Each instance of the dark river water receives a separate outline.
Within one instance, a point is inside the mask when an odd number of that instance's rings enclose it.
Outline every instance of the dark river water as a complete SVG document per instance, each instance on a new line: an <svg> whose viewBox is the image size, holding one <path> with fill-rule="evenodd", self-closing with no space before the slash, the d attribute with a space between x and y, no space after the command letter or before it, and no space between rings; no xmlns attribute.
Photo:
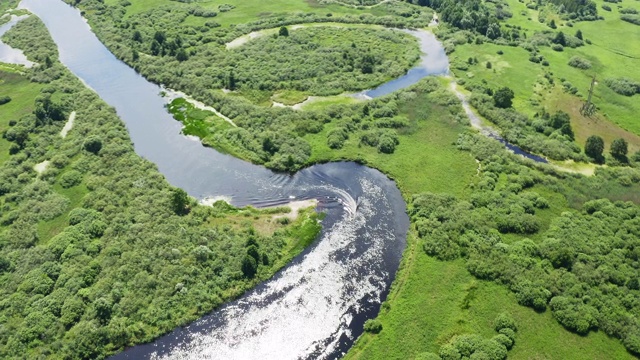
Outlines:
<svg viewBox="0 0 640 360"><path fill-rule="evenodd" d="M166 99L160 96L160 87L147 81L124 63L116 59L95 36L78 11L59 0L23 0L20 6L39 16L46 25L59 48L60 60L89 87L114 108L125 123L138 154L154 163L170 183L183 189L196 198L222 197L239 206L247 205L264 206L287 203L293 199L318 199L320 211L326 212L322 231L315 243L274 276L237 300L227 304L188 326L176 330L152 343L132 347L112 358L121 359L336 359L346 352L363 330L364 321L375 316L395 276L405 245L409 220L405 212L406 205L396 185L379 171L350 162L315 165L292 175L280 174L218 152L182 135L182 125L166 111ZM432 34L424 31L409 31L419 39L424 53L421 63L404 76L363 94L370 97L381 96L413 84L425 76L448 73L448 60L441 45Z"/></svg>

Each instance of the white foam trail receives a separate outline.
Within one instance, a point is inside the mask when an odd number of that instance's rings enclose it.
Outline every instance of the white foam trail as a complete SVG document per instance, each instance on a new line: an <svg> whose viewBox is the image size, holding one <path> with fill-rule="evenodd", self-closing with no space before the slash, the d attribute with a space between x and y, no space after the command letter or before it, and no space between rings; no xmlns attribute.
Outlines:
<svg viewBox="0 0 640 360"><path fill-rule="evenodd" d="M265 284L264 288L217 312L222 325L208 333L194 335L194 340L180 346L169 354L161 356L155 355L151 359L199 359L247 359L251 358L284 360L311 357L322 360L336 348L342 335L352 336L349 327L353 317L350 311L359 312L363 310L359 302L367 296L379 302L388 275L380 260L386 242L394 238L393 232L379 224L368 224L368 219L376 215L380 206L376 206L375 201L386 201L382 189L363 179L361 183L365 194L361 198L359 208L354 198L347 205L353 208L353 214L346 212L344 217L329 229L313 251L308 254L298 263L292 265L280 275Z"/></svg>

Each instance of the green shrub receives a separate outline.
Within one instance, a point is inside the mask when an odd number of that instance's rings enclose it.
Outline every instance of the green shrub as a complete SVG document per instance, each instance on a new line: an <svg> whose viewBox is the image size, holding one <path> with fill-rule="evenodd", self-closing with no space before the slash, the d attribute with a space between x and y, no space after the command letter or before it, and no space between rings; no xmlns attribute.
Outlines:
<svg viewBox="0 0 640 360"><path fill-rule="evenodd" d="M0 105L3 105L10 102L12 100L11 97L7 96L0 96Z"/></svg>
<svg viewBox="0 0 640 360"><path fill-rule="evenodd" d="M585 59L578 56L575 56L571 57L568 63L570 66L581 69L588 69L592 66L591 62Z"/></svg>
<svg viewBox="0 0 640 360"><path fill-rule="evenodd" d="M83 176L79 171L73 170L71 170L66 172L61 176L59 181L60 185L64 188L69 188L77 185L81 183Z"/></svg>
<svg viewBox="0 0 640 360"><path fill-rule="evenodd" d="M622 14L637 14L639 13L638 10L637 10L633 8L623 8L618 11Z"/></svg>
<svg viewBox="0 0 640 360"><path fill-rule="evenodd" d="M607 86L615 92L622 95L628 96L632 96L640 92L640 82L627 78L606 78L604 81L605 85Z"/></svg>
<svg viewBox="0 0 640 360"><path fill-rule="evenodd" d="M494 321L494 329L498 332L503 329L510 329L514 331L515 333L517 330L517 326L514 319L513 318L510 313L503 312L498 315Z"/></svg>
<svg viewBox="0 0 640 360"><path fill-rule="evenodd" d="M637 25L640 25L640 16L635 14L624 14L619 18L624 21Z"/></svg>
<svg viewBox="0 0 640 360"><path fill-rule="evenodd" d="M365 322L364 327L364 331L375 334L377 334L381 332L383 328L382 324L379 320L375 319L370 319Z"/></svg>
<svg viewBox="0 0 640 360"><path fill-rule="evenodd" d="M97 155L101 149L102 147L102 141L99 137L95 136L89 136L85 141L83 145L84 149L89 152Z"/></svg>

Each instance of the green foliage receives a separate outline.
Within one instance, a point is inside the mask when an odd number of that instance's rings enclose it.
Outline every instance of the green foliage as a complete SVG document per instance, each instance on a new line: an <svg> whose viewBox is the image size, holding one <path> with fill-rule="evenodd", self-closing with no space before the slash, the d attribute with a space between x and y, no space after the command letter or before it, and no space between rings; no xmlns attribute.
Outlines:
<svg viewBox="0 0 640 360"><path fill-rule="evenodd" d="M364 331L367 332L371 333L376 334L380 333L382 331L383 327L382 323L379 320L375 319L370 319L364 322Z"/></svg>
<svg viewBox="0 0 640 360"><path fill-rule="evenodd" d="M603 152L605 147L604 145L604 141L601 137L596 135L591 135L587 140L585 146L585 154L591 158L598 162L603 162Z"/></svg>
<svg viewBox="0 0 640 360"><path fill-rule="evenodd" d="M10 96L6 96L0 96L0 105L3 105L8 103L12 100Z"/></svg>
<svg viewBox="0 0 640 360"><path fill-rule="evenodd" d="M81 183L82 179L82 174L78 171L74 170L70 170L70 171L64 173L60 178L60 185L64 188L69 188L77 185Z"/></svg>
<svg viewBox="0 0 640 360"><path fill-rule="evenodd" d="M624 14L620 16L620 19L629 23L636 25L640 25L640 15L632 14Z"/></svg>
<svg viewBox="0 0 640 360"><path fill-rule="evenodd" d="M636 94L640 93L640 82L627 78L606 78L604 81L607 87L608 87L617 93L623 95L628 96L632 96Z"/></svg>
<svg viewBox="0 0 640 360"><path fill-rule="evenodd" d="M515 321L512 316L511 314L503 312L498 315L494 321L494 328L496 332L500 332L503 329L510 329L515 332L517 332L517 327Z"/></svg>
<svg viewBox="0 0 640 360"><path fill-rule="evenodd" d="M50 54L51 68L24 69L26 77L45 84L42 95L32 94L21 113L6 137L21 149L0 164L0 203L2 207L0 229L0 315L2 326L0 333L0 359L55 357L70 359L100 359L135 344L149 341L203 315L269 277L313 240L320 229L314 212L306 213L286 227L268 222L275 232L257 233L251 225L255 216L264 222L273 216L254 209L251 218L229 219L243 211L225 204L204 207L184 202L181 217L174 212L172 197L177 191L170 186L154 165L136 155L123 123L110 108L65 69L49 49L55 48L44 27L35 17L20 21L11 31L10 40L24 45L26 56L46 53ZM244 278L241 265L248 252L246 240L254 236L260 261L251 279ZM58 112L77 111L74 131L84 136L59 137L63 117ZM48 170L39 175L33 170L34 164L52 160ZM31 111L40 107L41 120ZM61 72L51 77L50 69L57 69ZM8 106L17 105L17 97Z"/></svg>
<svg viewBox="0 0 640 360"><path fill-rule="evenodd" d="M283 26L283 27L280 28L278 34L280 36L289 36L289 33L287 28Z"/></svg>
<svg viewBox="0 0 640 360"><path fill-rule="evenodd" d="M172 190L171 197L171 207L174 213L178 215L184 215L188 213L190 209L189 206L190 202L188 194L182 189L177 188Z"/></svg>
<svg viewBox="0 0 640 360"><path fill-rule="evenodd" d="M622 138L619 138L612 141L610 148L610 153L613 157L618 159L621 160L626 160L627 155L628 151L628 144L626 140Z"/></svg>
<svg viewBox="0 0 640 360"><path fill-rule="evenodd" d="M507 87L502 87L494 92L493 98L495 106L499 108L510 108L512 105L512 101L515 95L513 91Z"/></svg>
<svg viewBox="0 0 640 360"><path fill-rule="evenodd" d="M258 266L255 258L248 254L243 258L241 268L243 275L247 278L252 278L256 275Z"/></svg>
<svg viewBox="0 0 640 360"><path fill-rule="evenodd" d="M569 61L568 64L569 65L576 68L583 69L588 69L592 67L591 62L585 59L578 56L572 56Z"/></svg>
<svg viewBox="0 0 640 360"><path fill-rule="evenodd" d="M83 144L83 148L87 151L96 155L99 153L102 148L102 141L99 137L94 135L87 138Z"/></svg>

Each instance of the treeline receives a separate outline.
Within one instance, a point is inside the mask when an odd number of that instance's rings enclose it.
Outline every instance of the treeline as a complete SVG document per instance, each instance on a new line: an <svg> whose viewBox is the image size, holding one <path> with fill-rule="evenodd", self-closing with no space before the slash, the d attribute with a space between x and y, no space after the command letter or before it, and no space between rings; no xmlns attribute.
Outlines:
<svg viewBox="0 0 640 360"><path fill-rule="evenodd" d="M438 13L440 19L457 28L464 30L472 30L480 34L494 38L499 36L500 27L498 21L512 16L510 12L504 10L509 6L501 3L492 9L484 2L477 0L466 0L462 1L450 0L406 0L411 3L432 8Z"/></svg>
<svg viewBox="0 0 640 360"><path fill-rule="evenodd" d="M474 192L466 202L449 195L426 194L414 196L409 207L409 213L427 254L445 260L465 258L468 270L477 278L495 281L504 285L514 292L519 303L542 312L549 308L557 321L570 330L583 335L597 329L622 340L628 350L636 355L640 354L640 323L637 316L640 310L638 299L640 294L638 257L640 253L640 207L630 202L616 202L606 199L595 199L597 194L588 194L580 209L565 211L547 224L536 213L556 205L539 194L536 189L553 189L561 194L569 194L571 187L582 188L577 184L587 178L562 175L562 181L556 177L560 174L548 175L499 155L500 149L478 135L463 135L458 147L472 151L482 164L480 175L474 186ZM531 234L536 241L525 238L507 242L502 233ZM603 186L616 179L599 175L586 181ZM640 174L636 173L636 183L640 181Z"/></svg>
<svg viewBox="0 0 640 360"><path fill-rule="evenodd" d="M253 228L251 218L266 216L255 210L234 208L220 202L210 207L199 206L183 192L170 186L154 165L136 155L124 125L114 111L83 85L58 62L56 50L38 18L32 17L17 24L4 38L12 47L24 49L30 60L39 60L40 65L26 71L27 76L46 85L33 101L34 112L14 121L3 136L14 144L11 156L0 167L0 357L4 359L40 358L67 359L101 359L128 346L149 341L212 310L219 305L237 296L274 272L292 254L284 253L287 244L317 234L317 222L310 221L285 227L278 225L275 234L260 233ZM71 110L78 112L73 127L65 139L59 134ZM233 216L247 220L224 220ZM42 173L33 169L37 163Z"/></svg>
<svg viewBox="0 0 640 360"><path fill-rule="evenodd" d="M559 14L566 19L577 20L584 20L589 21L598 20L598 16L596 3L590 0L537 0L537 6L543 6L547 3L554 4Z"/></svg>

